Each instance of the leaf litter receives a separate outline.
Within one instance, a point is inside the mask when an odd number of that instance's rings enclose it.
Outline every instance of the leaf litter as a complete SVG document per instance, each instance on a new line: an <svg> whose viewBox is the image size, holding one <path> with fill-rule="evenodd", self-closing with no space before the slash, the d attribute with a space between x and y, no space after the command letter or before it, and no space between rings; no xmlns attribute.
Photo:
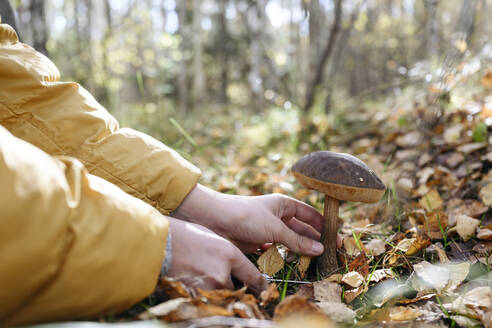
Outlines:
<svg viewBox="0 0 492 328"><path fill-rule="evenodd" d="M394 111L379 111L376 116L363 112L358 113L360 120L365 114L368 123L353 137L332 127L320 131L314 121L301 123L298 131L302 134L300 147L308 151L315 150L308 140L320 133L330 133L330 150L350 152L369 163L389 188L381 203L368 205L342 203L340 209L342 247L338 249L339 271L324 279L316 273L316 259L291 253L281 245L273 245L255 259L260 271L281 281L278 285L273 283L257 298L249 293L246 286L233 291L219 290L210 291L196 290L180 281L167 278L160 279L158 293L162 302L139 315L141 319L157 318L170 322L187 321L210 316L231 317L275 322L279 327L295 327L288 324L298 322L306 327L334 327L334 322L350 325L378 326L390 323L418 322L424 327L460 326L469 327L479 326L492 327L492 281L490 277L492 246L492 148L488 138L488 128L492 121L492 110L483 104L477 112L474 106L465 104L449 109L434 122L424 114L430 104L417 101L412 106L400 107ZM224 171L217 170L212 176L225 177L232 174L233 180L209 180L210 184L220 190L252 195L279 192L293 196L322 210L322 198L297 184L287 170L299 155L287 153L279 144L272 145L267 142L262 149L268 152L255 157L239 145L236 157L226 157L234 163ZM482 76L481 88L468 103L491 103L488 88L491 71ZM289 284L288 279L310 283L305 285ZM256 163L258 167L252 168L247 163ZM312 127L308 132L302 124ZM406 123L400 124L402 116Z"/></svg>

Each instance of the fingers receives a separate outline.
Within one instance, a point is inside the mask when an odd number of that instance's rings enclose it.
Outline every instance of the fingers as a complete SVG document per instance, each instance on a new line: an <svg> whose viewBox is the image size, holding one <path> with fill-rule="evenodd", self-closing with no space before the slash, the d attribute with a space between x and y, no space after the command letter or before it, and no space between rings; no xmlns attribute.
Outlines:
<svg viewBox="0 0 492 328"><path fill-rule="evenodd" d="M282 197L284 211L282 217L283 220L287 220L293 217L310 225L319 232L323 231L322 230L324 220L322 215L318 211L312 207L302 202L292 198L285 196Z"/></svg>
<svg viewBox="0 0 492 328"><path fill-rule="evenodd" d="M323 252L324 249L322 244L310 238L301 235L288 228L284 223L280 223L278 227L274 233L274 241L282 243L290 249L297 253L314 256L319 255Z"/></svg>
<svg viewBox="0 0 492 328"><path fill-rule="evenodd" d="M299 234L315 240L320 240L321 234L317 231L311 226L294 218L293 218L286 222L287 226Z"/></svg>
<svg viewBox="0 0 492 328"><path fill-rule="evenodd" d="M265 279L258 270L252 262L248 260L245 256L238 251L236 255L232 261L231 274L243 282L254 294L258 296L268 285Z"/></svg>

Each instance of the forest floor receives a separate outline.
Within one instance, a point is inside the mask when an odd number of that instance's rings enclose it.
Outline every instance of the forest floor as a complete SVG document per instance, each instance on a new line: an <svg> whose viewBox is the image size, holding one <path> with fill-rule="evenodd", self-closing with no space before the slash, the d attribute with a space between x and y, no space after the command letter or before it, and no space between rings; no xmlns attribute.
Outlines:
<svg viewBox="0 0 492 328"><path fill-rule="evenodd" d="M182 154L203 170L202 183L222 192L247 195L255 195L278 192L292 196L322 210L323 195L302 187L289 172L292 164L303 155L313 151L326 150L349 153L363 160L380 176L387 187L386 196L377 204L343 203L340 209L340 233L344 244L338 251L340 271L320 280L314 261L291 253L281 245L274 245L263 253L251 257L262 271L278 281L257 299L239 286L236 291L201 291L169 279L162 279L155 295L126 313L125 318L159 319L182 326L271 327L275 324L284 327L325 327L330 325L375 327L388 326L439 326L492 327L492 276L489 256L492 252L492 148L489 138L489 128L492 123L492 69L470 61L461 65L455 75L448 77L443 85L409 86L380 100L357 105L349 103L329 115L314 113L306 117L279 98L277 107L262 114L236 110L207 120L207 129L203 128L203 120L192 121L183 128L176 122L172 123L182 137L180 142Z"/></svg>

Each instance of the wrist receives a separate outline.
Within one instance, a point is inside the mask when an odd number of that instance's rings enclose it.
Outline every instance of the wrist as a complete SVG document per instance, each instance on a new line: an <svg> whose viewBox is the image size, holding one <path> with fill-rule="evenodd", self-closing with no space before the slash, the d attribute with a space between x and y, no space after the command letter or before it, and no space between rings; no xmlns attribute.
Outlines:
<svg viewBox="0 0 492 328"><path fill-rule="evenodd" d="M220 194L209 188L205 187L198 183L185 198L177 209L172 214L173 217L190 222L206 225L205 223L213 219L213 211L217 209L218 205L218 199Z"/></svg>

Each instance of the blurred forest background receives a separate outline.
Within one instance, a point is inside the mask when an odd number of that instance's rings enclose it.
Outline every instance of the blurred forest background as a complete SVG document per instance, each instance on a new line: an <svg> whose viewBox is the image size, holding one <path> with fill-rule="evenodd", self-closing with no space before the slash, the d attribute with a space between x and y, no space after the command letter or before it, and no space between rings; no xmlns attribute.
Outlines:
<svg viewBox="0 0 492 328"><path fill-rule="evenodd" d="M492 0L188 0L13 0L12 4L17 12L20 33L24 42L32 45L52 59L61 71L63 81L75 80L89 90L123 124L149 133L179 150L183 155L196 161L206 162L206 157L197 152L204 146L222 147L239 134L256 140L255 146L266 147L273 141L286 143L281 153L333 148L333 130L349 117L361 115L360 109L379 99L394 99L409 89L437 87L455 74L460 63L477 61L479 65L492 57L491 34ZM310 136L304 148L302 137L296 132L313 125L322 130L314 136ZM426 94L414 94L408 104L398 104L411 110L417 102L425 103ZM262 149L254 159L266 157ZM230 160L222 164L233 166ZM198 163L202 167L211 163Z"/></svg>

